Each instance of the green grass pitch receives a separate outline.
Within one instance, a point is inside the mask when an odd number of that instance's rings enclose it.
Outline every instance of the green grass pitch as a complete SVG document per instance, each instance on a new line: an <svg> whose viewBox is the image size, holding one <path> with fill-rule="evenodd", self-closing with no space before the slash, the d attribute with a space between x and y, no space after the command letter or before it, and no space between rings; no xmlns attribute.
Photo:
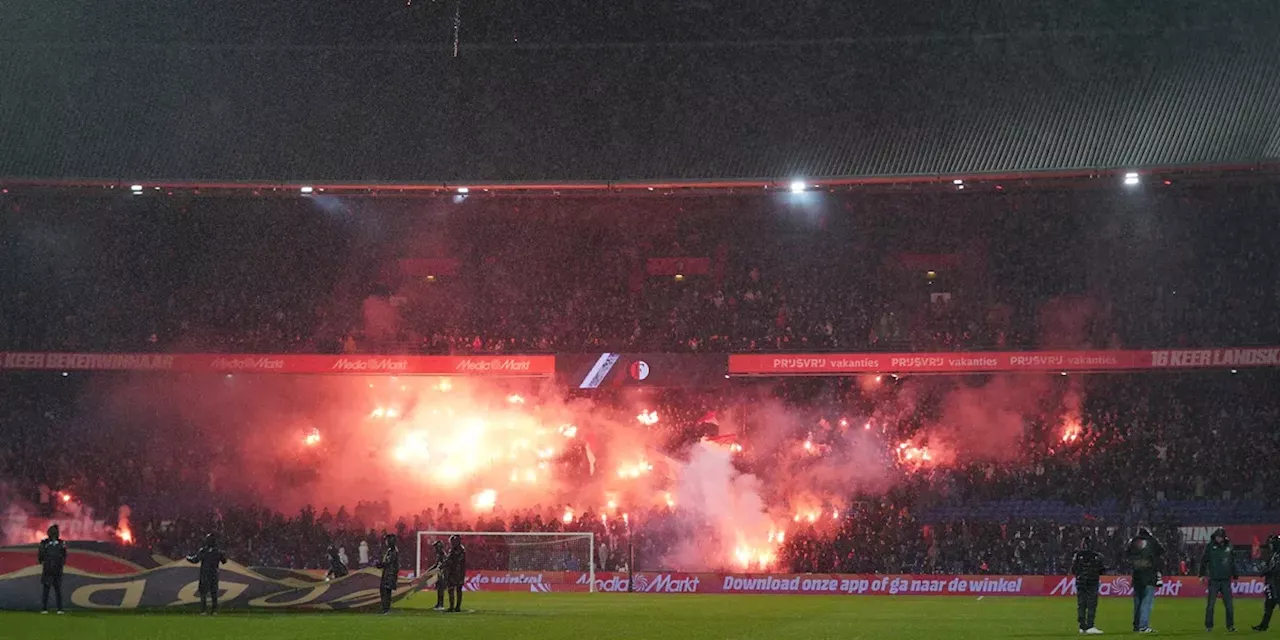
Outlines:
<svg viewBox="0 0 1280 640"><path fill-rule="evenodd" d="M384 640L444 638L451 640L678 640L903 639L939 640L1077 637L1074 598L874 597L783 596L469 593L464 604L475 613L447 615L429 611L435 594L422 593L402 602L390 617L364 613L226 613L211 619L188 613L76 613L60 616L0 611L0 639L147 640L355 640L361 638ZM1204 635L1201 599L1163 599L1157 601L1152 623L1161 636ZM1097 625L1110 635L1131 635L1131 603L1127 599L1103 599ZM1261 601L1236 600L1238 633L1265 637L1248 629L1260 619ZM1217 634L1226 635L1220 604Z"/></svg>

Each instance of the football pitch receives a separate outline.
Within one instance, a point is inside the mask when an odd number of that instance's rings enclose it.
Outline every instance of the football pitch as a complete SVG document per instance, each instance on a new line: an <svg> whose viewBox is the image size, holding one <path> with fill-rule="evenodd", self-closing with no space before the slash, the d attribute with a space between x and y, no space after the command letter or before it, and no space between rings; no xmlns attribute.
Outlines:
<svg viewBox="0 0 1280 640"><path fill-rule="evenodd" d="M469 593L464 604L472 613L443 614L430 611L435 595L423 593L402 602L389 617L366 613L226 613L207 619L188 612L126 613L77 612L63 616L0 612L0 638L38 639L61 638L116 640L151 639L236 640L352 640L359 638L390 640L442 637L451 640L563 640L640 639L669 640L916 638L920 639L1063 638L1077 636L1074 598L872 597L690 595ZM1162 636L1203 635L1203 600L1171 598L1157 601L1152 624ZM1131 610L1128 598L1109 598L1101 602L1097 625L1109 635L1131 635ZM1237 626L1241 634L1257 635L1248 628L1260 620L1261 601L1237 600ZM1220 604L1217 634L1226 634Z"/></svg>

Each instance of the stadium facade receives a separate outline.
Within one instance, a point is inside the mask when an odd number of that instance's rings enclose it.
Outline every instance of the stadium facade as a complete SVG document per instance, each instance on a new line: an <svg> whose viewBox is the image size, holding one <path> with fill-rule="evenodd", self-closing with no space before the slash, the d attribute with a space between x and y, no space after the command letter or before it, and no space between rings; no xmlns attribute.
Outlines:
<svg viewBox="0 0 1280 640"><path fill-rule="evenodd" d="M8 43L0 69L0 175L8 187L25 183L100 184L106 182L241 186L320 184L387 188L528 187L532 188L785 185L797 177L826 184L1055 175L1078 176L1141 170L1256 170L1280 163L1280 47L1268 31L1185 29L1158 33L1042 32L1029 35L909 37L691 44L597 44L562 46L474 46L452 59L441 48L249 44L219 45Z"/></svg>

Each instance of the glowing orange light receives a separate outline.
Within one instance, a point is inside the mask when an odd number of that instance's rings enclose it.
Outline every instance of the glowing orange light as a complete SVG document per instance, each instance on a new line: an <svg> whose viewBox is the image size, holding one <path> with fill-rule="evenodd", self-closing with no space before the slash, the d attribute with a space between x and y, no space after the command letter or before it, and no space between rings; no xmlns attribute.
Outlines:
<svg viewBox="0 0 1280 640"><path fill-rule="evenodd" d="M650 411L646 410L641 412L637 417L637 419L642 425L651 426L659 422L659 417L656 411Z"/></svg>
<svg viewBox="0 0 1280 640"><path fill-rule="evenodd" d="M574 511L570 508L566 508L562 516L562 521L566 524L572 523L574 518Z"/></svg>
<svg viewBox="0 0 1280 640"><path fill-rule="evenodd" d="M426 434L422 432L412 432L405 435L398 445L393 449L393 456L402 463L423 462L429 458L429 450L427 444Z"/></svg>
<svg viewBox="0 0 1280 640"><path fill-rule="evenodd" d="M473 507L482 511L492 510L496 504L496 491L489 489L485 489L473 496L472 501Z"/></svg>
<svg viewBox="0 0 1280 640"><path fill-rule="evenodd" d="M675 508L675 502L673 497L671 493L667 492L665 495L665 501L668 508Z"/></svg>
<svg viewBox="0 0 1280 640"><path fill-rule="evenodd" d="M73 499L71 495L68 493L64 492L60 495L63 503L68 503Z"/></svg>
<svg viewBox="0 0 1280 640"><path fill-rule="evenodd" d="M315 446L319 444L321 440L321 436L318 430L313 428L311 431L306 434L303 441L306 446Z"/></svg>
<svg viewBox="0 0 1280 640"><path fill-rule="evenodd" d="M435 385L434 389L441 392L446 392L450 391L453 387L449 380L442 380L436 385Z"/></svg>
<svg viewBox="0 0 1280 640"><path fill-rule="evenodd" d="M517 394L512 394L507 397L508 403L515 404L525 404L526 400L521 396Z"/></svg>
<svg viewBox="0 0 1280 640"><path fill-rule="evenodd" d="M576 437L578 429L575 425L567 424L560 427L559 431L564 437L568 438L572 438Z"/></svg>
<svg viewBox="0 0 1280 640"><path fill-rule="evenodd" d="M1082 434L1082 428L1078 421L1070 420L1063 426L1062 442L1067 443L1072 443L1078 440Z"/></svg>
<svg viewBox="0 0 1280 640"><path fill-rule="evenodd" d="M642 459L634 464L622 465L617 472L618 477L626 479L635 479L652 471L653 465Z"/></svg>

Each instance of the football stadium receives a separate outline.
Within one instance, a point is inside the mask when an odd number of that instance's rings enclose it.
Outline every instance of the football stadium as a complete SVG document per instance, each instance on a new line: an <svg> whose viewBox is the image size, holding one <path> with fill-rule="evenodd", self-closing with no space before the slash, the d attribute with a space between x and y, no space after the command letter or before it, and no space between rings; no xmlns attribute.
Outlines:
<svg viewBox="0 0 1280 640"><path fill-rule="evenodd" d="M811 2L791 7L673 0L627 5L408 0L236 6L196 0L182 10L114 1L70 11L26 11L0 25L0 631L5 638L450 638L998 638L1267 632L1280 597L1280 176L1280 9L1275 3L1189 4L929 3L912 12L886 2Z"/></svg>

